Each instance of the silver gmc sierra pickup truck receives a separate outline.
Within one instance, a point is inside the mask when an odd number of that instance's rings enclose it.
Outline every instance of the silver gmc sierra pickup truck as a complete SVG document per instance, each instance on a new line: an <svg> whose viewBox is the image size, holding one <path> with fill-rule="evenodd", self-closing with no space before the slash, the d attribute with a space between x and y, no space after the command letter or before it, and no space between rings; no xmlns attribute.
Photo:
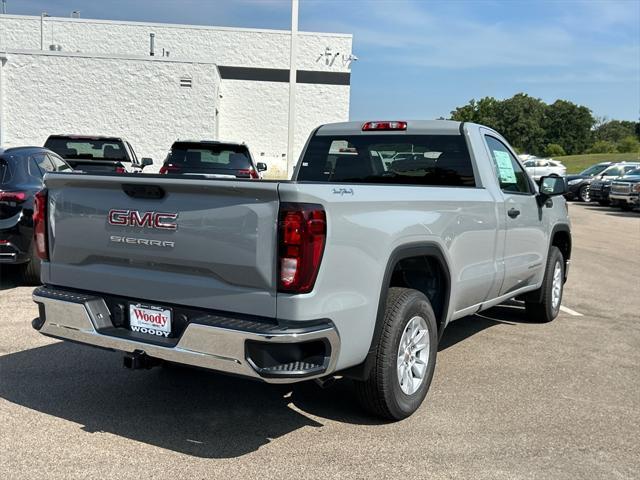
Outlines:
<svg viewBox="0 0 640 480"><path fill-rule="evenodd" d="M558 315L571 254L570 222L564 198L565 182L561 177L542 177L539 188L526 173L509 144L495 131L476 124L442 121L384 122L323 124L310 135L291 181L214 180L185 175L48 174L36 200L35 241L42 264L42 285L32 293L40 311L32 326L46 336L124 352L126 367L143 368L162 362L172 362L279 383L343 376L354 380L356 393L369 412L397 420L412 415L426 396L434 371L438 342L448 322L478 312L515 297L523 300L532 321L548 322Z"/></svg>

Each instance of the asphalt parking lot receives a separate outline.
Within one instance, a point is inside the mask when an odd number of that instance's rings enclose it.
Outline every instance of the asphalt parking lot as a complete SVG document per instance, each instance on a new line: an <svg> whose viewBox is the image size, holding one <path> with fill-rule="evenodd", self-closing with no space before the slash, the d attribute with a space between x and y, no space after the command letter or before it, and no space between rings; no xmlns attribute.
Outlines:
<svg viewBox="0 0 640 480"><path fill-rule="evenodd" d="M381 423L362 414L345 380L323 390L312 384L277 387L200 371L179 368L125 371L119 354L47 339L32 330L30 322L38 313L30 298L32 288L18 286L12 271L2 270L0 285L0 470L2 478L319 478L567 478L640 478L640 213L571 203L574 243L573 261L563 303L567 309L552 324L528 324L520 306L503 306L450 324L441 344L434 381L426 401L416 414L400 423Z"/></svg>

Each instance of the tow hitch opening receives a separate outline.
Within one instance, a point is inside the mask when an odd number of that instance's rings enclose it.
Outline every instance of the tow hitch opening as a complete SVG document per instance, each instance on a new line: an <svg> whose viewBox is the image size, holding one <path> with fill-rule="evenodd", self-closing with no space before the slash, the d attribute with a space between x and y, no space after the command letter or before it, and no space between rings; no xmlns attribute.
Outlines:
<svg viewBox="0 0 640 480"><path fill-rule="evenodd" d="M145 352L141 351L136 351L132 353L125 353L123 360L123 364L124 368L135 370L142 369L150 369L160 365L161 360L148 356Z"/></svg>

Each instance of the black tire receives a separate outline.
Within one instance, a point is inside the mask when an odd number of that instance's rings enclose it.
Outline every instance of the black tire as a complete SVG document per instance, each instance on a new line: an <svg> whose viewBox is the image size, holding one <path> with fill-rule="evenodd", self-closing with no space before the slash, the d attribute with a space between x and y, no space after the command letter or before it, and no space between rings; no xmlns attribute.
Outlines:
<svg viewBox="0 0 640 480"><path fill-rule="evenodd" d="M565 267L563 255L558 248L554 246L550 250L546 266L543 282L540 290L536 291L533 296L540 295L540 301L533 302L525 300L526 313L530 321L541 323L546 323L555 319L559 313L561 304L564 285L564 271ZM555 269L559 263L561 280L560 287L560 299L554 307L553 301L553 284Z"/></svg>
<svg viewBox="0 0 640 480"><path fill-rule="evenodd" d="M625 202L626 203L621 203L617 205L621 210L625 211L629 211L633 210L633 206Z"/></svg>
<svg viewBox="0 0 640 480"><path fill-rule="evenodd" d="M579 190L578 195L579 199L583 202L587 203L590 201L589 192L589 186L587 185L583 185Z"/></svg>
<svg viewBox="0 0 640 480"><path fill-rule="evenodd" d="M30 259L27 263L19 265L19 273L21 282L27 285L34 286L41 284L40 276L41 268L41 261L35 253L33 245L30 250Z"/></svg>
<svg viewBox="0 0 640 480"><path fill-rule="evenodd" d="M427 297L417 290L393 287L388 291L381 335L376 347L374 365L367 380L355 382L356 393L360 402L366 410L375 415L390 420L400 420L411 415L419 408L427 394L435 369L438 340L437 324L434 312ZM408 395L402 390L398 373L398 352L401 339L410 320L417 316L425 320L429 339L429 349L425 357L427 363L421 384L414 393Z"/></svg>

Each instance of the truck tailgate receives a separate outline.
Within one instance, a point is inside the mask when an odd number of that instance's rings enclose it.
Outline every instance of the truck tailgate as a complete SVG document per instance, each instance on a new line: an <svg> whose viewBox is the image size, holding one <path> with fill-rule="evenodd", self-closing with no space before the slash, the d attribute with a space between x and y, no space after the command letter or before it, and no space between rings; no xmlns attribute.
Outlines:
<svg viewBox="0 0 640 480"><path fill-rule="evenodd" d="M45 184L49 191L50 247L50 263L44 268L43 279L50 284L147 300L265 316L275 316L276 302L276 233L278 209L278 184L266 182L193 179L138 175L99 176L95 175L53 174L46 177ZM154 226L154 213L161 213L158 225Z"/></svg>

